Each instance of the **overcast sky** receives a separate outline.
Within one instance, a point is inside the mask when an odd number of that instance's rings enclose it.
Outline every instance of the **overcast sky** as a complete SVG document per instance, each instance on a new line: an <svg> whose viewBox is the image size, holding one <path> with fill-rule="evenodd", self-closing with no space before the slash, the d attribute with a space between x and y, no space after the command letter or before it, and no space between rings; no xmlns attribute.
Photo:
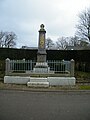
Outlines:
<svg viewBox="0 0 90 120"><path fill-rule="evenodd" d="M34 47L38 45L38 31L40 28L40 24L44 23L47 34L46 32L46 38L50 37L54 42L59 37L65 36L64 37L74 36L75 30L75 26L78 20L78 14L83 10L89 7L90 7L90 0L0 0L0 31L14 31L18 38L16 42L17 43L17 47L25 46L29 46Z"/></svg>

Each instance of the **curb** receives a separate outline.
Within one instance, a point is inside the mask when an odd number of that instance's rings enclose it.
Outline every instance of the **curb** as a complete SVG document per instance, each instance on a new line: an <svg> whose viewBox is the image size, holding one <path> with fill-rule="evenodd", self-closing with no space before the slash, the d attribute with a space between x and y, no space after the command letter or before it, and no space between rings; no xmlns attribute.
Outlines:
<svg viewBox="0 0 90 120"><path fill-rule="evenodd" d="M49 89L45 88L46 89L40 88L0 88L0 90L5 90L12 91L10 90L15 91L23 91L36 92L75 92L86 93L90 93L90 90L67 90L69 89L65 90L61 89L63 90L55 89L57 90L53 89Z"/></svg>

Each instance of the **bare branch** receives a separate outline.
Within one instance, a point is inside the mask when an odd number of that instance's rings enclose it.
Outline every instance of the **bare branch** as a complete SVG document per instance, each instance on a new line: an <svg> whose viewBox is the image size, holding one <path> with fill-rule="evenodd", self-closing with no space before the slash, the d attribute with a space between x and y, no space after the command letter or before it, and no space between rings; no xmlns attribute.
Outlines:
<svg viewBox="0 0 90 120"><path fill-rule="evenodd" d="M14 47L16 45L16 41L15 43L16 38L17 38L15 33L13 32L0 32L0 47L9 47L7 48Z"/></svg>
<svg viewBox="0 0 90 120"><path fill-rule="evenodd" d="M77 29L76 34L78 37L83 38L89 41L90 43L90 8L88 9L87 9L83 11L79 14L79 21L77 25L76 26Z"/></svg>

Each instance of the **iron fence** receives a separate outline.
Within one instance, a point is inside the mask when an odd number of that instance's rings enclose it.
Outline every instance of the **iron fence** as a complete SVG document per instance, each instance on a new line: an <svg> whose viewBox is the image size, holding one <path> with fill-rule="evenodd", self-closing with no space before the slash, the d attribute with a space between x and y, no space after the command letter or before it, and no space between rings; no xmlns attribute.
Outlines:
<svg viewBox="0 0 90 120"><path fill-rule="evenodd" d="M36 64L36 61L30 60L24 60L26 59L20 60L11 60L7 58L6 61L6 74L14 72L20 72L33 71L34 68ZM67 72L74 74L73 71L74 73L74 60L69 61L61 60L62 61L58 60L48 60L47 62L48 66L50 69L50 71L54 71L54 73L61 73L64 72L62 73Z"/></svg>

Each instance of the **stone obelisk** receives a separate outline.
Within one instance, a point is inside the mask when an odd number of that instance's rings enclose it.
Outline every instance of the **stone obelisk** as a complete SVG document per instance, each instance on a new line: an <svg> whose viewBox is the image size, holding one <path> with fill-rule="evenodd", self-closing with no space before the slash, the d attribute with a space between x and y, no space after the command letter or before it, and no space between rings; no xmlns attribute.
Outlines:
<svg viewBox="0 0 90 120"><path fill-rule="evenodd" d="M48 73L49 72L49 68L46 61L46 54L47 56L45 45L45 40L46 40L45 36L46 32L44 28L44 25L42 24L40 25L39 36L38 49L37 56L37 60L34 70L34 72L39 73Z"/></svg>
<svg viewBox="0 0 90 120"><path fill-rule="evenodd" d="M46 54L45 41L45 36L46 32L44 28L44 25L42 24L40 25L39 36L38 48L37 57L37 62L46 62Z"/></svg>

